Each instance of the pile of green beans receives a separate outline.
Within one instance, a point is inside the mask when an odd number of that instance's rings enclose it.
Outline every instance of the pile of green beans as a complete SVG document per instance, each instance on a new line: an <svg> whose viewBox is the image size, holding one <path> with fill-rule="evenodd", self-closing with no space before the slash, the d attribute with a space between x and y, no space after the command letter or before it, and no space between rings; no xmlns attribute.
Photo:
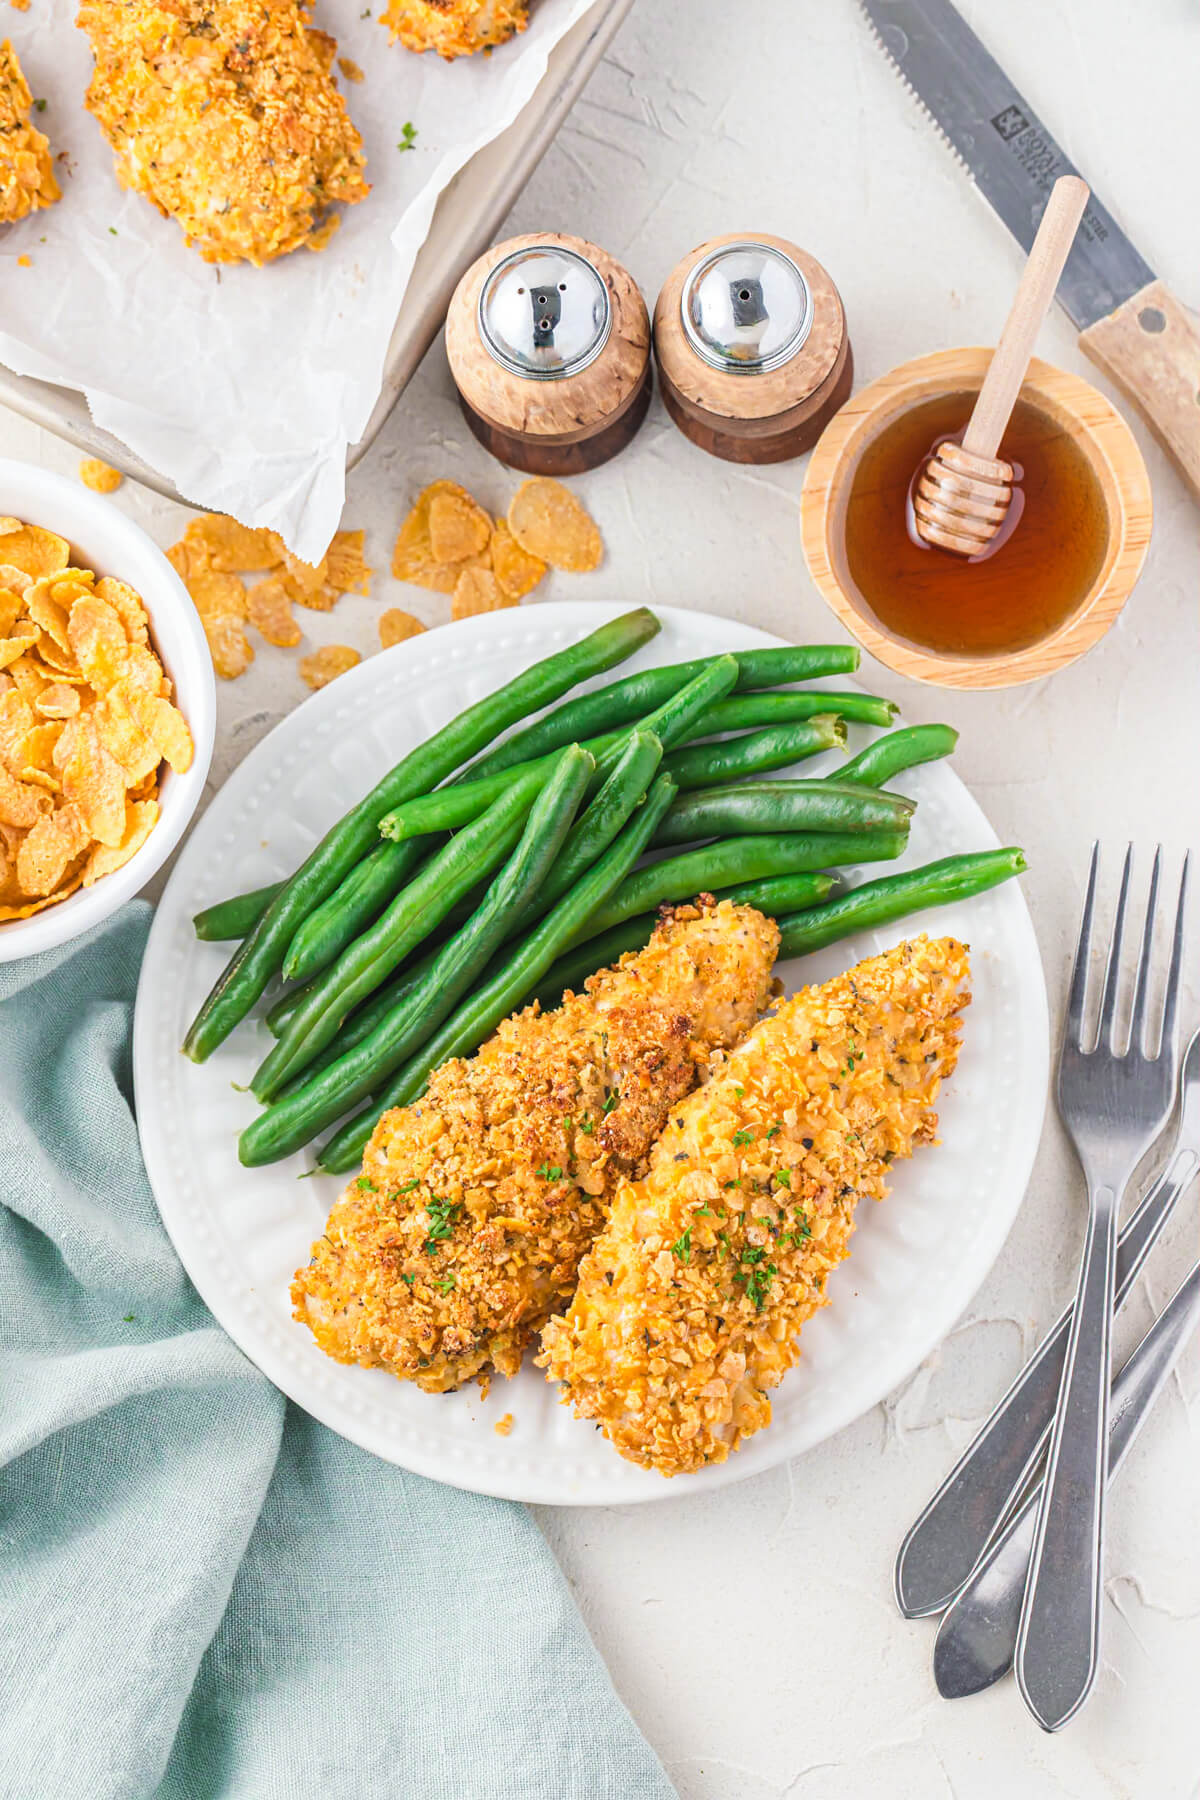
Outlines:
<svg viewBox="0 0 1200 1800"><path fill-rule="evenodd" d="M275 996L266 1020L277 1040L250 1083L265 1108L241 1135L238 1155L250 1167L291 1155L333 1125L317 1165L337 1174L355 1166L382 1112L415 1100L440 1062L473 1052L509 1013L536 998L550 1006L599 968L648 941L661 907L707 894L756 907L779 921L783 955L796 956L927 907L983 891L1025 867L1018 849L953 858L844 889L838 868L894 859L905 851L915 802L890 788L903 771L952 753L957 733L938 723L891 730L897 708L877 695L784 686L855 669L859 653L833 645L731 653L643 671L567 699L562 695L634 653L659 627L651 612L632 612L542 662L465 712L404 759L332 829L291 879L224 900L195 916L199 938L242 941L187 1034L186 1053L202 1061L246 1015L277 975L292 984ZM883 728L884 734L820 779L760 778L846 744L848 722Z"/></svg>

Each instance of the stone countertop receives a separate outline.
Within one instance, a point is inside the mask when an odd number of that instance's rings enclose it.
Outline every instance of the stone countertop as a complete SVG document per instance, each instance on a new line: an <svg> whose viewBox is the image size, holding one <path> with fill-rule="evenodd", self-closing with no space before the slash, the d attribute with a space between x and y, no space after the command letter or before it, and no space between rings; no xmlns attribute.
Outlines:
<svg viewBox="0 0 1200 1800"><path fill-rule="evenodd" d="M901 1535L1071 1292L1085 1222L1081 1177L1052 1115L1027 1198L997 1264L954 1331L908 1381L852 1427L793 1464L706 1497L539 1515L620 1690L686 1800L932 1800L941 1794L971 1800L1188 1800L1197 1793L1196 1681L1200 1670L1200 1362L1194 1352L1173 1377L1111 1498L1102 1674L1085 1713L1056 1739L1044 1736L1023 1711L1011 1681L961 1706L939 1701L929 1671L932 1625L902 1623L891 1599L891 1565ZM1018 250L890 71L853 4L760 0L751 14L696 0L686 10L640 0L504 230L566 229L601 243L631 269L651 303L669 269L691 245L724 230L769 230L800 241L828 266L844 296L860 384L916 353L995 339L1022 263ZM963 733L955 764L1005 841L1023 843L1031 861L1025 884L1044 960L1056 1032L1090 842L1197 842L1197 510L1138 419L1132 420L1155 487L1155 538L1137 594L1099 649L1048 683L978 695L919 688L865 662L864 681L898 698L909 720L947 719ZM1161 274L1185 301L1199 302L1200 210L1185 186L1200 161L1200 118L1191 83L1166 75L1195 62L1200 20L1175 0L1130 9L1119 0L1010 0L1003 8L965 0L961 7ZM804 572L796 516L804 462L757 470L713 463L674 431L656 398L646 427L626 454L575 484L601 523L610 554L584 586L559 575L545 595L697 606L800 639L841 636ZM381 605L406 605L432 626L448 617L448 601L388 577L391 539L413 493L429 479L451 475L500 511L515 481L465 431L437 345L349 485L345 524L365 526L377 580L371 600L346 597L333 616L300 615L310 642L351 642L370 652ZM305 695L292 653L260 645L253 670L221 691L214 789L260 736ZM1127 1305L1117 1348L1140 1336L1195 1253L1194 1191ZM76 453L10 415L0 415L0 451L72 472ZM127 483L115 498L165 545L179 533L183 510ZM1101 384L1057 309L1042 330L1040 354Z"/></svg>

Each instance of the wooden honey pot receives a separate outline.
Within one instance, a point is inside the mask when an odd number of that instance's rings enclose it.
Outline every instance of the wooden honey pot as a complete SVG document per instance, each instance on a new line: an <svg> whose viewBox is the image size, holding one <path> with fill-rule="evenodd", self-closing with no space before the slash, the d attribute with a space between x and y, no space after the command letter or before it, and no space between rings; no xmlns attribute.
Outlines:
<svg viewBox="0 0 1200 1800"><path fill-rule="evenodd" d="M654 350L664 404L681 432L708 453L728 461L759 465L792 459L812 447L827 422L850 395L853 361L841 298L827 271L807 252L780 237L733 235L709 239L677 264L660 293L654 312Z"/></svg>
<svg viewBox="0 0 1200 1800"><path fill-rule="evenodd" d="M531 234L514 238L485 252L463 275L449 305L445 330L447 356L467 423L480 442L503 463L533 474L564 476L596 467L625 447L644 421L651 391L649 318L643 297L629 273L602 249L582 239L559 234Z"/></svg>
<svg viewBox="0 0 1200 1800"><path fill-rule="evenodd" d="M924 545L908 514L913 477L935 444L960 429L972 410L992 358L985 348L934 353L901 366L858 392L825 430L807 469L801 504L802 545L812 579L841 622L873 657L909 678L966 689L1008 686L1044 677L1086 653L1112 625L1138 578L1149 544L1152 512L1148 473L1129 427L1103 395L1076 376L1032 359L1006 434L1004 453L1017 467L1025 505L1010 534L970 561Z"/></svg>

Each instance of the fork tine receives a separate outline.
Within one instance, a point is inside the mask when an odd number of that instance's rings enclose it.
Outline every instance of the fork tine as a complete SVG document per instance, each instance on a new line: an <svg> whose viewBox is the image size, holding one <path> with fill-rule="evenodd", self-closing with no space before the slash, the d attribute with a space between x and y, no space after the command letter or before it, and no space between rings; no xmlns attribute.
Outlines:
<svg viewBox="0 0 1200 1800"><path fill-rule="evenodd" d="M1146 908L1141 950L1136 976L1136 981L1129 1037L1129 1049L1139 1048L1144 1055L1151 1054L1146 1028L1146 1021L1153 934L1156 920L1156 908L1162 857L1162 844L1156 847Z"/></svg>
<svg viewBox="0 0 1200 1800"><path fill-rule="evenodd" d="M1117 994L1120 977L1120 955L1132 862L1133 846L1130 842L1126 853L1106 966L1106 973L1096 1039L1097 1047L1106 1037L1109 1050L1116 1054Z"/></svg>
<svg viewBox="0 0 1200 1800"><path fill-rule="evenodd" d="M1178 1006L1181 970L1183 955L1185 918L1190 856L1187 852L1183 860L1170 963L1168 971L1164 1003L1163 1023L1159 1049L1174 1058L1178 1054Z"/></svg>
<svg viewBox="0 0 1200 1800"><path fill-rule="evenodd" d="M1093 846L1088 881L1073 967L1064 1031L1064 1046L1070 1043L1082 1049L1083 1019L1087 985L1094 902L1098 866L1099 846L1098 840Z"/></svg>

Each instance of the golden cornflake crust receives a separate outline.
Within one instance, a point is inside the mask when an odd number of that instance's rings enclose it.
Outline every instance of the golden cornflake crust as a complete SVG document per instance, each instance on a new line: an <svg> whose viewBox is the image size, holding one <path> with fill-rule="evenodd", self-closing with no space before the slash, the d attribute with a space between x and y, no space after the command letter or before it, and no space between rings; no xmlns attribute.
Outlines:
<svg viewBox="0 0 1200 1800"><path fill-rule="evenodd" d="M527 1341L573 1288L579 1261L603 1223L611 1190L620 1178L637 1173L672 1107L692 1088L712 1054L734 1043L766 1005L779 935L775 924L751 908L709 904L670 912L645 949L590 978L585 992L545 1015L535 1006L506 1021L472 1059L450 1061L434 1073L423 1100L383 1116L367 1149L360 1178L349 1184L291 1289L297 1317L335 1360L383 1368L430 1391L450 1390L488 1369L515 1374Z"/></svg>
<svg viewBox="0 0 1200 1800"><path fill-rule="evenodd" d="M607 1224L582 1264L577 1290L565 1314L548 1321L540 1361L579 1416L596 1421L624 1457L668 1476L720 1462L771 1419L767 1393L796 1361L799 1328L828 1299L827 1276L848 1253L858 1199L885 1197L890 1162L935 1139L937 1089L955 1067L969 970L967 952L956 940L918 937L820 986L802 990L754 1029L705 1087L677 1108L653 1151L647 1176L619 1186Z"/></svg>
<svg viewBox="0 0 1200 1800"><path fill-rule="evenodd" d="M547 571L547 564L521 547L512 535L506 519L501 518L495 522L491 543L492 566L498 583L510 601L519 601L541 582Z"/></svg>
<svg viewBox="0 0 1200 1800"><path fill-rule="evenodd" d="M52 532L3 520L0 541L7 562L0 566L0 617L7 634L0 646L0 784L0 921L26 917L123 866L135 855L158 820L157 785L162 763L182 773L195 754L188 725L170 699L171 685L150 643L149 618L140 596L125 582L69 565L69 544Z"/></svg>
<svg viewBox="0 0 1200 1800"><path fill-rule="evenodd" d="M0 42L0 225L14 223L60 199L60 191L55 180L48 139L30 123L33 99L10 41Z"/></svg>
<svg viewBox="0 0 1200 1800"><path fill-rule="evenodd" d="M90 458L80 463L79 472L80 479L85 486L98 493L107 494L116 491L122 484L124 478L120 471L98 458Z"/></svg>
<svg viewBox="0 0 1200 1800"><path fill-rule="evenodd" d="M300 659L299 668L302 679L312 690L320 689L361 662L360 652L348 646L335 644L323 646Z"/></svg>
<svg viewBox="0 0 1200 1800"><path fill-rule="evenodd" d="M378 626L381 648L387 649L425 631L425 625L412 614L399 608L389 608L380 615Z"/></svg>
<svg viewBox="0 0 1200 1800"><path fill-rule="evenodd" d="M418 53L432 50L448 61L506 42L515 33L527 29L527 0L390 0L381 20L389 29L393 40L398 38L405 49Z"/></svg>
<svg viewBox="0 0 1200 1800"><path fill-rule="evenodd" d="M516 605L502 590L493 572L486 569L470 568L464 570L457 581L451 601L451 617L455 620Z"/></svg>
<svg viewBox="0 0 1200 1800"><path fill-rule="evenodd" d="M509 506L507 518L508 526L517 542L529 554L554 567L572 572L588 572L599 566L603 556L603 543L598 529L584 507L564 485L547 477L534 477L522 483Z"/></svg>
<svg viewBox="0 0 1200 1800"><path fill-rule="evenodd" d="M308 25L308 13L294 0L225 0L215 9L204 0L83 0L77 21L90 37L96 65L85 102L110 140L121 184L144 193L164 216L175 218L206 261L264 263L304 245L321 248L338 219L334 204L359 202L368 194L363 146L330 73L336 42Z"/></svg>

